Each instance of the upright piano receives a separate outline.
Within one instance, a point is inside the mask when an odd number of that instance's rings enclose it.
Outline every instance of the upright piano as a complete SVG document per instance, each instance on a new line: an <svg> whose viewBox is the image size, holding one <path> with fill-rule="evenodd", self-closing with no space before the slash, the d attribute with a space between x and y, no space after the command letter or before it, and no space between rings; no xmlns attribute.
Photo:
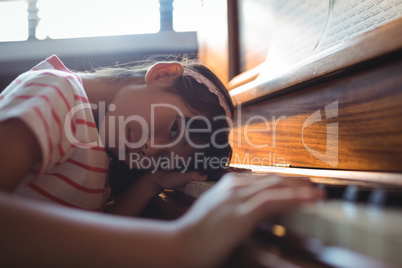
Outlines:
<svg viewBox="0 0 402 268"><path fill-rule="evenodd" d="M234 151L231 166L235 173L276 174L298 176L326 190L328 199L304 207L262 224L248 240L243 243L228 262L228 267L402 267L402 0L291 0L283 1L267 0L209 1L203 0L204 10L215 16L218 20L205 21L199 36L199 59L213 69L227 85L236 106L231 142ZM198 196L213 186L215 182L194 182L177 191L167 191L153 200L150 216L168 219L179 217Z"/></svg>

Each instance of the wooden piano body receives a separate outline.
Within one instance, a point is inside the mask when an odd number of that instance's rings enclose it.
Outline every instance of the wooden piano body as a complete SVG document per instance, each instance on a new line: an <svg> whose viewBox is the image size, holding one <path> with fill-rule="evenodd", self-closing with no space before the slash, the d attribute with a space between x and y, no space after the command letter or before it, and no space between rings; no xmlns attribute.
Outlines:
<svg viewBox="0 0 402 268"><path fill-rule="evenodd" d="M402 1L375 1L371 0L331 1L300 0L278 1L261 0L225 1L204 1L206 11L221 12L220 24L209 27L205 21L206 30L200 32L200 60L214 69L229 86L236 109L231 141L234 150L232 167L251 169L255 173L275 173L305 177L328 191L328 200L286 215L274 222L264 223L250 240L244 243L229 263L229 267L402 267L402 17ZM171 219L182 214L191 202L190 196L195 197L213 185L213 183L190 183L180 192L166 192L152 203L153 216Z"/></svg>

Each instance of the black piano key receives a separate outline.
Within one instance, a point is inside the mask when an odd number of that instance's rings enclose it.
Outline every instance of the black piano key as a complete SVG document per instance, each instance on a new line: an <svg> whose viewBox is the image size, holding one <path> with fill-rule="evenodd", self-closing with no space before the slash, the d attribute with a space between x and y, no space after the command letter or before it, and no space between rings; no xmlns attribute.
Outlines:
<svg viewBox="0 0 402 268"><path fill-rule="evenodd" d="M316 187L321 189L325 191L326 193L326 199L340 199L342 198L346 187L342 185L328 185L321 183L317 184L316 183Z"/></svg>
<svg viewBox="0 0 402 268"><path fill-rule="evenodd" d="M402 189L396 188L381 187L381 185L371 186L364 186L352 184L348 185L335 185L322 183L318 183L314 185L318 188L323 189L326 193L326 199L341 199L345 201L351 202L355 202L364 203L375 206L383 206L402 207Z"/></svg>
<svg viewBox="0 0 402 268"><path fill-rule="evenodd" d="M370 205L379 206L384 206L401 207L402 205L402 192L394 190L381 188L375 188L377 189L373 189L370 195L369 199L369 203Z"/></svg>
<svg viewBox="0 0 402 268"><path fill-rule="evenodd" d="M356 185L350 185L346 187L346 188L343 195L343 200L353 202L367 202L369 201L369 197L371 193L372 189L364 188L360 187Z"/></svg>

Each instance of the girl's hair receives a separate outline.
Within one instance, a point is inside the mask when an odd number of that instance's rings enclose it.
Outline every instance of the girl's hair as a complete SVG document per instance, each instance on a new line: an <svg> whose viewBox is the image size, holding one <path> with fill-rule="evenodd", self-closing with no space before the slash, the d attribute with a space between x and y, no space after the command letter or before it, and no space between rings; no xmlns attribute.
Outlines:
<svg viewBox="0 0 402 268"><path fill-rule="evenodd" d="M195 160L197 155L197 161L192 161L191 168L185 171L195 170L199 171L203 175L208 174L208 180L216 180L226 171L230 162L232 154L232 149L229 143L229 127L226 117L225 111L219 103L218 97L209 91L207 87L203 84L198 83L195 79L189 76L181 76L173 81L171 87L166 88L167 91L174 93L180 96L188 106L192 110L203 117L203 119L190 120L190 118L185 118L186 127L189 132L191 141L196 144L210 144L206 148L200 149L196 149L190 159ZM101 68L95 71L93 75L113 82L130 83L145 83L145 74L149 67L157 61L149 61L136 66L128 67ZM124 191L133 182L133 176L137 177L145 171L129 170L126 164L123 162L111 164L119 168L112 168L110 176L111 180L112 195L115 196ZM234 111L233 104L227 89L215 74L205 66L189 60L182 60L180 63L186 68L191 69L201 74L213 83L224 97L232 116ZM197 131L196 130L210 128L211 132ZM120 178L114 180L115 175ZM113 154L112 158L117 159Z"/></svg>
<svg viewBox="0 0 402 268"><path fill-rule="evenodd" d="M210 143L207 148L195 151L195 153L201 154L203 158L202 167L198 162L193 163L193 170L198 170L203 174L207 174L209 180L213 180L219 178L229 165L232 153L232 149L229 143L229 127L224 109L219 103L218 97L209 91L207 87L203 84L198 83L195 79L189 76L182 76L175 80L172 88L167 90L175 92L182 97L189 107L208 120L191 120L187 127L189 130L194 129L209 129L210 125L211 132L208 131L204 132L190 131L190 139L195 143L203 144ZM205 66L195 63L183 64L185 68L191 69L201 74L215 84L219 91L223 95L232 115L234 111L233 104L227 89L215 74ZM219 164L215 164L218 159Z"/></svg>

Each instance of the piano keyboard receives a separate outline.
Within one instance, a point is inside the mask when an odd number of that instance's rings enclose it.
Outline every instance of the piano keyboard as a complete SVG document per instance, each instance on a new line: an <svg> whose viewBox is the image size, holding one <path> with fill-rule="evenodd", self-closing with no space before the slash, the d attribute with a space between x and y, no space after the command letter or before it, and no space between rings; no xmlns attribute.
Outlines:
<svg viewBox="0 0 402 268"><path fill-rule="evenodd" d="M279 219L278 224L284 226L287 232L301 238L311 238L319 240L322 244L327 245L340 247L348 249L394 264L398 266L402 266L402 224L402 215L401 211L395 208L385 208L367 204L336 200L329 200L301 207L300 209L284 215Z"/></svg>
<svg viewBox="0 0 402 268"><path fill-rule="evenodd" d="M324 179L310 178L315 185L325 189L327 193L327 199L313 204L306 205L297 210L284 214L276 221L261 224L263 231L271 231L272 224L283 226L286 233L303 240L318 241L321 245L346 249L372 258L371 267L384 267L375 263L376 259L390 264L389 267L402 267L402 210L402 192L400 188L377 183L336 179ZM179 191L190 198L196 198L213 186L215 182L191 182ZM336 266L339 267L355 267L351 266Z"/></svg>

